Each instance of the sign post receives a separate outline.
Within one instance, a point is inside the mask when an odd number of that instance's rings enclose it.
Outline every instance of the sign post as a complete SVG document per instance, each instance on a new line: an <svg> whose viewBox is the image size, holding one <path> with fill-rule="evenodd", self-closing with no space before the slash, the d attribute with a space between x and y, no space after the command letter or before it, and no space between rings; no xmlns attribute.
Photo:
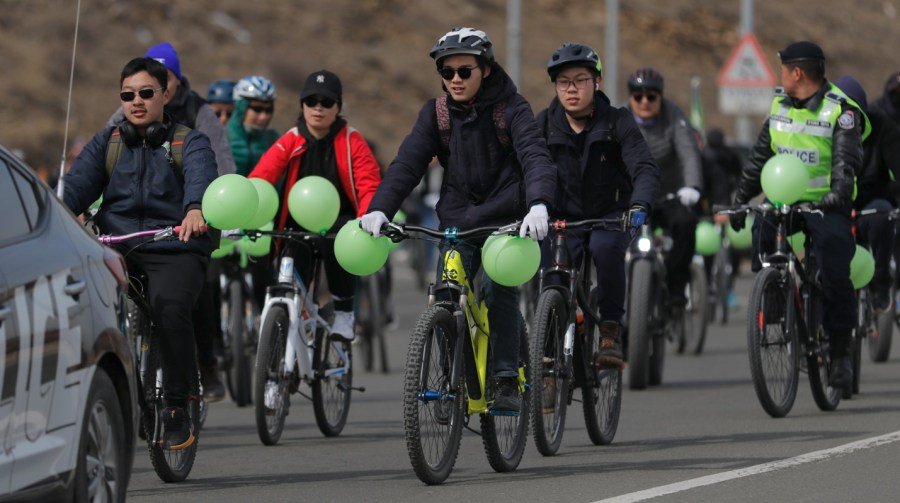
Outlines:
<svg viewBox="0 0 900 503"><path fill-rule="evenodd" d="M748 31L742 37L739 43L731 53L726 63L719 73L717 79L719 90L719 108L723 113L737 116L737 135L739 143L750 144L753 140L753 132L749 127L747 116L764 114L768 113L771 103L775 81L775 76L765 57L755 36Z"/></svg>

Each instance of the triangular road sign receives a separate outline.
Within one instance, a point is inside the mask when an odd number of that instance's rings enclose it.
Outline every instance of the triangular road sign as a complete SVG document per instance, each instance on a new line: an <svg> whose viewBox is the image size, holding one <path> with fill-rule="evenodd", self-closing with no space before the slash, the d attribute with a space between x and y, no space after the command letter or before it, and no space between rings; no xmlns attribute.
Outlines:
<svg viewBox="0 0 900 503"><path fill-rule="evenodd" d="M741 39L738 45L731 53L725 65L719 73L716 81L720 87L773 87L775 83L775 77L772 70L767 61L755 36L748 32Z"/></svg>

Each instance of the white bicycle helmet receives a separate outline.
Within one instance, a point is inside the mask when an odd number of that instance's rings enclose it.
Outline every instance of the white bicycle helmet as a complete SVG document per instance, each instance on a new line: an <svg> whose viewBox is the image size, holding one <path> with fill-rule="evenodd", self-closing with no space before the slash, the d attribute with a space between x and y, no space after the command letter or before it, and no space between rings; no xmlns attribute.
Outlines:
<svg viewBox="0 0 900 503"><path fill-rule="evenodd" d="M251 75L240 79L233 89L233 99L236 101L240 99L250 99L262 101L274 101L276 97L276 90L274 84L269 80L264 77L256 75Z"/></svg>

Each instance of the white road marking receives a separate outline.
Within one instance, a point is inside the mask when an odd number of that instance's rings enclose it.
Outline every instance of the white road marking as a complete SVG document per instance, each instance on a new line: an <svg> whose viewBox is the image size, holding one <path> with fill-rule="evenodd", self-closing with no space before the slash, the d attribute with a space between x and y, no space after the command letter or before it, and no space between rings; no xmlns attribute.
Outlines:
<svg viewBox="0 0 900 503"><path fill-rule="evenodd" d="M803 464L821 461L842 456L857 451L876 447L894 442L900 441L900 430L887 434L858 441L781 460L687 480L631 493L600 500L593 503L625 503L642 501L666 495L736 479L797 466Z"/></svg>

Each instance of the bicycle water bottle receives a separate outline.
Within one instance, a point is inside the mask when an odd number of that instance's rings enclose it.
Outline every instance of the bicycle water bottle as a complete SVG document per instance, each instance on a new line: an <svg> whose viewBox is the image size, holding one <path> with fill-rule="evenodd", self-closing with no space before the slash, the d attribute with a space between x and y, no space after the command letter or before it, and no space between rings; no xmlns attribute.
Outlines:
<svg viewBox="0 0 900 503"><path fill-rule="evenodd" d="M278 278L278 282L284 284L292 284L293 280L293 258L289 257L283 257L281 260Z"/></svg>

